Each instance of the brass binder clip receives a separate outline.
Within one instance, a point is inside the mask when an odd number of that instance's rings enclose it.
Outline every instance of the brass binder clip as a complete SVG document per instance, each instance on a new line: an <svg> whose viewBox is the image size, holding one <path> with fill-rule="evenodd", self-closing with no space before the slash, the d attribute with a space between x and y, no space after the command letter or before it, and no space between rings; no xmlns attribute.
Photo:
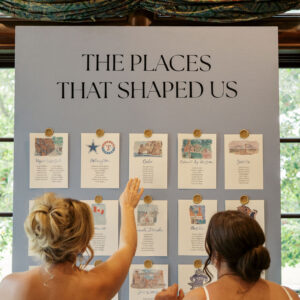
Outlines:
<svg viewBox="0 0 300 300"><path fill-rule="evenodd" d="M244 139L248 138L250 134L248 130L244 129L243 128L240 132L240 136L243 140Z"/></svg>
<svg viewBox="0 0 300 300"><path fill-rule="evenodd" d="M48 137L52 137L54 133L54 130L51 128L47 128L45 131L45 135Z"/></svg>
<svg viewBox="0 0 300 300"><path fill-rule="evenodd" d="M97 129L96 132L97 137L102 137L104 134L104 130L102 129Z"/></svg>
<svg viewBox="0 0 300 300"><path fill-rule="evenodd" d="M102 262L102 260L96 260L94 263L94 265L95 267L101 264Z"/></svg>
<svg viewBox="0 0 300 300"><path fill-rule="evenodd" d="M151 129L147 129L144 131L144 135L146 138L150 138L152 135L152 130Z"/></svg>
<svg viewBox="0 0 300 300"><path fill-rule="evenodd" d="M194 261L194 266L197 270L198 269L202 267L202 263L201 259L198 259Z"/></svg>
<svg viewBox="0 0 300 300"><path fill-rule="evenodd" d="M102 203L103 199L104 198L100 195L96 195L94 200L95 200L96 203Z"/></svg>
<svg viewBox="0 0 300 300"><path fill-rule="evenodd" d="M202 133L200 129L195 129L193 133L194 137L199 138L201 137Z"/></svg>
<svg viewBox="0 0 300 300"><path fill-rule="evenodd" d="M195 196L194 194L193 200L194 204L198 204L202 202L203 199L201 195L200 194L196 194Z"/></svg>
<svg viewBox="0 0 300 300"><path fill-rule="evenodd" d="M240 203L243 205L245 205L249 203L249 197L246 195L242 195L240 198Z"/></svg>
<svg viewBox="0 0 300 300"><path fill-rule="evenodd" d="M149 259L148 259L144 261L144 266L147 270L148 269L152 268L153 264L153 262Z"/></svg>
<svg viewBox="0 0 300 300"><path fill-rule="evenodd" d="M144 203L149 204L151 203L153 199L152 198L150 195L146 195L144 198Z"/></svg>

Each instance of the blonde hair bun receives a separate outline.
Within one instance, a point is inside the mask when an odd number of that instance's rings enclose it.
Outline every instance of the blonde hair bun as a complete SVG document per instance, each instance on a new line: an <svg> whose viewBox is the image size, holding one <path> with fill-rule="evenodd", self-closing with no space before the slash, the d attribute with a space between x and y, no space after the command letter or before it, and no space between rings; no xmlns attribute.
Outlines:
<svg viewBox="0 0 300 300"><path fill-rule="evenodd" d="M93 251L89 244L94 232L94 227L92 214L89 206L86 204L77 200L60 198L53 193L46 193L35 199L34 204L24 224L25 231L30 241L30 248L33 253L39 255L44 263L49 264L53 264L68 261L75 263L78 254L89 248L91 256L88 262L93 258Z"/></svg>

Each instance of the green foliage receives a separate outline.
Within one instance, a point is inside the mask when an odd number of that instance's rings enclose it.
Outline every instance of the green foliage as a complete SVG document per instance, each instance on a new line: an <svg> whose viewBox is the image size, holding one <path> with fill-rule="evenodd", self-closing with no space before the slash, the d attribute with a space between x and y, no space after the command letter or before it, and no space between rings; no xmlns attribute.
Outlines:
<svg viewBox="0 0 300 300"><path fill-rule="evenodd" d="M2 69L0 72L0 137L13 137L14 127L14 79L15 75L13 69ZM13 175L13 143L0 143L0 211L12 211ZM0 218L0 261L3 261L5 253L12 252L12 218ZM2 276L2 271L0 267L0 279Z"/></svg>
<svg viewBox="0 0 300 300"><path fill-rule="evenodd" d="M300 246L300 219L282 219L281 224L281 230L282 252L282 265L283 267L287 265L291 267L295 267L300 261L300 250L299 252Z"/></svg>
<svg viewBox="0 0 300 300"><path fill-rule="evenodd" d="M280 133L281 137L300 137L300 69L280 69ZM284 212L300 212L300 143L290 143L288 144L281 144L281 211ZM283 219L281 229L282 251L282 266L295 266L300 263L300 219Z"/></svg>

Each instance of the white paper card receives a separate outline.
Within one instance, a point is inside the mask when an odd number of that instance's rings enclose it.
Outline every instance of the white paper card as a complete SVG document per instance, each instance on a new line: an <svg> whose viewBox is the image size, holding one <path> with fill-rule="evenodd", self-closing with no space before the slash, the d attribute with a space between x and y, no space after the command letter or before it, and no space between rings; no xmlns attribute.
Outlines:
<svg viewBox="0 0 300 300"><path fill-rule="evenodd" d="M167 189L167 172L168 150L168 134L154 134L149 138L145 137L144 134L129 134L129 178L138 177L141 181L141 186L147 189Z"/></svg>
<svg viewBox="0 0 300 300"><path fill-rule="evenodd" d="M217 200L203 200L200 204L196 204L191 200L179 200L178 203L178 255L193 255L200 256L207 255L205 248L205 237L209 221L213 214L217 213Z"/></svg>
<svg viewBox="0 0 300 300"><path fill-rule="evenodd" d="M83 200L83 202L87 203L91 208L94 219L94 224L95 232L93 237L91 241L91 247L93 248L95 256L109 256L118 250L118 212L119 206L117 200L105 200L101 203L97 203L93 200Z"/></svg>
<svg viewBox="0 0 300 300"><path fill-rule="evenodd" d="M142 199L139 204L135 210L136 224L137 224L138 240L137 250L135 256L167 256L167 200L155 200L149 204L145 204Z"/></svg>
<svg viewBox="0 0 300 300"><path fill-rule="evenodd" d="M224 135L225 170L225 189L263 189L263 134L250 134L248 138L244 139L237 134Z"/></svg>
<svg viewBox="0 0 300 300"><path fill-rule="evenodd" d="M154 300L156 294L164 288L168 288L168 265L158 265L154 264L151 269L147 269L142 265L131 265L129 272L129 300Z"/></svg>
<svg viewBox="0 0 300 300"><path fill-rule="evenodd" d="M192 264L186 265L188 264L179 264L178 267L178 283L179 287L183 290L185 294L197 288L205 286L208 282L209 278L203 270L204 264L204 262L202 267L197 269ZM212 275L212 279L209 283L213 282L217 280L217 270L213 265L209 265L208 268Z"/></svg>
<svg viewBox="0 0 300 300"><path fill-rule="evenodd" d="M43 133L30 133L30 188L68 188L68 133L55 133L52 137L48 137Z"/></svg>
<svg viewBox="0 0 300 300"><path fill-rule="evenodd" d="M265 227L264 208L264 200L251 200L253 199L249 200L249 203L244 205L240 203L240 200L226 200L225 203L225 209L228 210L238 210L248 215L256 220L264 231L265 231Z"/></svg>
<svg viewBox="0 0 300 300"><path fill-rule="evenodd" d="M178 134L178 189L216 189L216 134L204 134L199 138L195 138L193 134Z"/></svg>
<svg viewBox="0 0 300 300"><path fill-rule="evenodd" d="M119 188L119 137L119 133L106 133L101 137L97 137L96 133L81 133L81 188Z"/></svg>

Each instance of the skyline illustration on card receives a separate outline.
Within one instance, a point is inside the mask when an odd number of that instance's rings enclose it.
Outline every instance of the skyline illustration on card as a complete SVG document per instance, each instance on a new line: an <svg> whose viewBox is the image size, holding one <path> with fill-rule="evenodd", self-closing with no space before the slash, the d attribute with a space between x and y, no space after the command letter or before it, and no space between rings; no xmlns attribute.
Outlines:
<svg viewBox="0 0 300 300"><path fill-rule="evenodd" d="M238 155L251 155L259 153L259 143L256 141L231 141L229 144L229 153L235 154Z"/></svg>

